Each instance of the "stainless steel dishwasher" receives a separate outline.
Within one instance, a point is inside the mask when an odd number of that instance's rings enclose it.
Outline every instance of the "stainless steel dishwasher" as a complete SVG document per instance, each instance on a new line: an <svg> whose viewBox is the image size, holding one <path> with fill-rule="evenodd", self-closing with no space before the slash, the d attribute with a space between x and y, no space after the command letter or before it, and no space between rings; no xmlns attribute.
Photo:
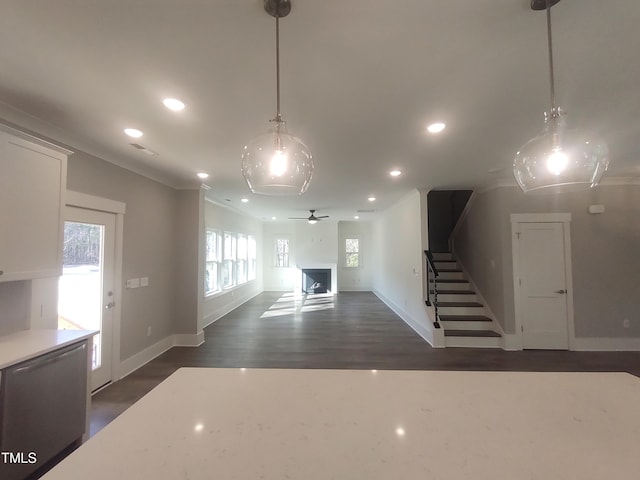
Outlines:
<svg viewBox="0 0 640 480"><path fill-rule="evenodd" d="M87 389L87 345L86 340L15 365L2 371L0 382L0 450L3 456L0 460L0 480L22 480L45 464L63 450L75 442L80 442L85 429Z"/></svg>

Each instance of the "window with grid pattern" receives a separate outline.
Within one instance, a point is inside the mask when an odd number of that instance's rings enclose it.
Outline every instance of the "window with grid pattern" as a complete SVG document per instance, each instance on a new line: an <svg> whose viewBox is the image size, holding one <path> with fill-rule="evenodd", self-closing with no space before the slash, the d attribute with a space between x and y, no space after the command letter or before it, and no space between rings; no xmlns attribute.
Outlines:
<svg viewBox="0 0 640 480"><path fill-rule="evenodd" d="M220 281L220 266L222 258L222 251L221 236L219 232L214 230L206 230L206 250L205 273L205 281L204 283L205 295L209 295L217 292L221 290Z"/></svg>
<svg viewBox="0 0 640 480"><path fill-rule="evenodd" d="M275 257L275 267L289 267L289 239L285 238L277 238L275 242L275 250L276 248Z"/></svg>
<svg viewBox="0 0 640 480"><path fill-rule="evenodd" d="M345 238L345 267L350 268L356 268L360 267L361 263L360 252L360 244L358 238Z"/></svg>

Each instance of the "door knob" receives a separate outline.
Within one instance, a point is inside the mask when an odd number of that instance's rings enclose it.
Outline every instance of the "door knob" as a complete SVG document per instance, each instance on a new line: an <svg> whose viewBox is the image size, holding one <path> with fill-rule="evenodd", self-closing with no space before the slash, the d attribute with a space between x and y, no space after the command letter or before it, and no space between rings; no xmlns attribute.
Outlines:
<svg viewBox="0 0 640 480"><path fill-rule="evenodd" d="M556 290L555 293L562 294L566 294L567 292L567 290L563 289L559 290Z"/></svg>
<svg viewBox="0 0 640 480"><path fill-rule="evenodd" d="M105 309L110 309L114 307L115 306L115 302L109 302L106 306L105 304Z"/></svg>

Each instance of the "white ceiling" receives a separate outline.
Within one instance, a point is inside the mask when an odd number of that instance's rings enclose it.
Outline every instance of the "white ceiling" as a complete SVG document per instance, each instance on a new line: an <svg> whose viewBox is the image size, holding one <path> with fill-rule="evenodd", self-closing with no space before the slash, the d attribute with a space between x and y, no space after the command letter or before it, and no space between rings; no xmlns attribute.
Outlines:
<svg viewBox="0 0 640 480"><path fill-rule="evenodd" d="M240 150L248 140L266 130L275 113L275 20L264 12L261 0L0 0L0 100L3 113L13 122L178 188L197 186L196 171L209 172L210 195L260 218L299 216L312 207L334 219L351 219L358 209L385 209L412 188L471 188L511 177L511 161L517 149L541 130L549 99L545 13L531 11L528 0L293 0L292 14L281 20L282 111L290 131L303 139L315 156L316 168L309 192L297 198L251 196L240 174ZM609 142L612 163L608 176L640 176L640 2L629 0L563 0L552 9L557 101L567 112L569 126L591 129ZM132 148L123 128L136 127L146 134L137 141L160 155L151 157ZM167 96L181 98L188 107L178 115L165 109L160 101ZM424 133L427 122L443 119L449 127L437 137ZM405 173L393 180L386 173L395 166ZM373 205L366 200L372 194L378 199ZM240 197L250 197L249 204L240 204Z"/></svg>

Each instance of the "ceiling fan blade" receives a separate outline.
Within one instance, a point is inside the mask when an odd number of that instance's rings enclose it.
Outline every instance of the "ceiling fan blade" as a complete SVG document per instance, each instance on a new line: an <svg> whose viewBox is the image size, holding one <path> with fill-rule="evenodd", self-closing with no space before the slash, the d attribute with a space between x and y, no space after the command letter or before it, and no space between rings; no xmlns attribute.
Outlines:
<svg viewBox="0 0 640 480"><path fill-rule="evenodd" d="M330 217L327 215L324 216L316 216L317 219L328 218Z"/></svg>
<svg viewBox="0 0 640 480"><path fill-rule="evenodd" d="M304 220L308 220L308 218L306 217L288 217L288 219L295 219Z"/></svg>

